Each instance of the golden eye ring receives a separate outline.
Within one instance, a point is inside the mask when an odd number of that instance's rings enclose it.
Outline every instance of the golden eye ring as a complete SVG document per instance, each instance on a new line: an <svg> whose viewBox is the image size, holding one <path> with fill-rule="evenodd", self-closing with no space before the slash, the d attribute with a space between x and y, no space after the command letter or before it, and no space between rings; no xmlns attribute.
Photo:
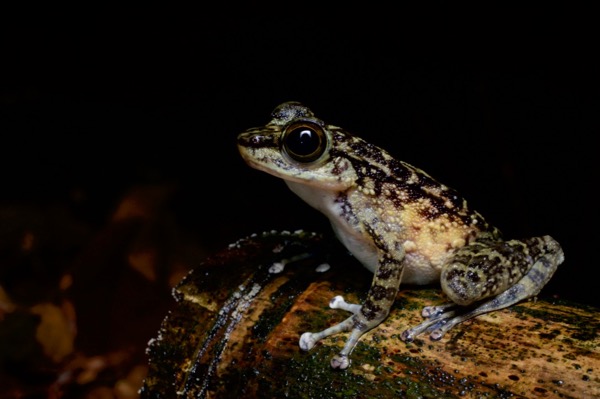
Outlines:
<svg viewBox="0 0 600 399"><path fill-rule="evenodd" d="M298 162L305 163L310 163L319 159L324 153L328 146L327 137L322 127L315 123L307 121L295 122L286 127L282 135L282 147L285 153L292 159Z"/></svg>

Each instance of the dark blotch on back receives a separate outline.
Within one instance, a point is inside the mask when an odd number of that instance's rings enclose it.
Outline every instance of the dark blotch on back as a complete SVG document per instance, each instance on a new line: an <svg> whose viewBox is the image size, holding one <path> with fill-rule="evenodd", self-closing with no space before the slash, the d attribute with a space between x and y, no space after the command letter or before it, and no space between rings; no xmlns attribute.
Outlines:
<svg viewBox="0 0 600 399"><path fill-rule="evenodd" d="M354 140L350 143L350 147L354 152L357 155L362 158L365 158L369 160L372 160L378 163L385 163L382 153L382 149L372 144L368 143L361 139L357 139L359 140Z"/></svg>

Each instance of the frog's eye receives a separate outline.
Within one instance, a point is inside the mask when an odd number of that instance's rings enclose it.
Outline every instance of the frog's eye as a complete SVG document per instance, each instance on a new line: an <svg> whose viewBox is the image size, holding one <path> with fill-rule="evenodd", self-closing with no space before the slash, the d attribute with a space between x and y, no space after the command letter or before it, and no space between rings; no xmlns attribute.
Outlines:
<svg viewBox="0 0 600 399"><path fill-rule="evenodd" d="M287 155L296 161L306 163L312 162L318 159L325 151L327 147L327 138L325 133L321 127L314 123L304 121L294 123L288 126L283 133L282 138L282 143L283 149Z"/></svg>

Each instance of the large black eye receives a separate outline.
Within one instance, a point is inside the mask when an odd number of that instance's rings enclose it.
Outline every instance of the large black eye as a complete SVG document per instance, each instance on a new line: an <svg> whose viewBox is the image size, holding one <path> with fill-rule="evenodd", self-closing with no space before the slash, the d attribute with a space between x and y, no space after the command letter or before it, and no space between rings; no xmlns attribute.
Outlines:
<svg viewBox="0 0 600 399"><path fill-rule="evenodd" d="M309 163L315 161L323 154L327 147L327 139L323 130L319 125L309 122L298 122L292 124L283 132L282 141L283 148L288 155L293 159L299 162Z"/></svg>

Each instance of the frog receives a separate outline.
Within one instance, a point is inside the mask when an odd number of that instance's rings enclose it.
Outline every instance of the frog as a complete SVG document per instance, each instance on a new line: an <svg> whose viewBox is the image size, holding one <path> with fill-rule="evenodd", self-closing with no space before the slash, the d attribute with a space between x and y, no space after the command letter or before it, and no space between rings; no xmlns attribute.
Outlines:
<svg viewBox="0 0 600 399"><path fill-rule="evenodd" d="M304 332L299 339L300 350L309 351L322 339L340 333L348 333L343 348L329 360L333 369L347 369L351 362L350 355L363 335L381 324L388 317L402 284L423 285L439 284L447 299L445 303L423 307L421 314L425 321L401 332L400 338L407 343L426 332L432 341L438 341L452 328L477 316L506 308L525 300L536 298L564 260L564 253L559 243L549 235L520 239L505 240L499 229L488 223L480 213L470 208L465 200L456 190L441 183L422 170L396 158L387 151L337 126L326 123L300 102L290 101L276 106L267 125L248 129L237 136L237 147L242 158L248 166L282 179L292 192L328 218L335 236L356 259L374 275L363 303L347 303L340 294L332 299L328 306L351 313L345 320L319 332Z"/></svg>

